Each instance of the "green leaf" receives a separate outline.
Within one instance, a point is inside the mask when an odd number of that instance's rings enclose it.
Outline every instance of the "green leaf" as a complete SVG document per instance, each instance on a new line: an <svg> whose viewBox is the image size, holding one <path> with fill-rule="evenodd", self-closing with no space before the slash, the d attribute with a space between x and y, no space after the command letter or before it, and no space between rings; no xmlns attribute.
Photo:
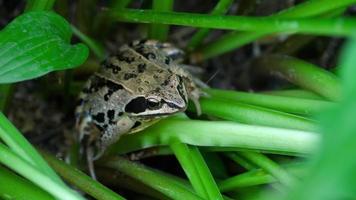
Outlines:
<svg viewBox="0 0 356 200"><path fill-rule="evenodd" d="M0 83L10 83L35 78L55 70L61 70L75 67L80 65L85 61L88 56L88 48L82 44L71 45L70 41L72 33L69 23L63 18L53 12L43 11L37 11L35 12L29 12L19 16L4 28L0 33Z"/></svg>

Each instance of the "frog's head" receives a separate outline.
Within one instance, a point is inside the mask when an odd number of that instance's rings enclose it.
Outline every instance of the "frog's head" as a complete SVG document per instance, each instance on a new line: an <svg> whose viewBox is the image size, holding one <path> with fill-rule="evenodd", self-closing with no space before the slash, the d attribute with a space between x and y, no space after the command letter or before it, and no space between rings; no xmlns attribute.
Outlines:
<svg viewBox="0 0 356 200"><path fill-rule="evenodd" d="M188 96L183 80L183 78L177 75L172 75L152 91L145 95L138 96L130 101L125 107L125 112L133 116L149 117L156 116L165 116L186 110L188 100Z"/></svg>

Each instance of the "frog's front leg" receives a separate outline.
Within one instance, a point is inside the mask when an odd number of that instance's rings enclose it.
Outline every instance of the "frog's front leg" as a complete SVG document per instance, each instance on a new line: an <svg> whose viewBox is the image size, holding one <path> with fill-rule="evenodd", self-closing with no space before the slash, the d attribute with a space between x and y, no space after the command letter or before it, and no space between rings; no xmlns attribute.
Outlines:
<svg viewBox="0 0 356 200"><path fill-rule="evenodd" d="M115 122L111 122L107 124L103 125L102 129L103 129L102 133L98 139L96 144L95 145L97 148L96 154L94 155L93 160L95 160L101 157L104 153L107 148L112 144L118 141L121 135L125 134L130 132L133 127L134 129L135 123L136 122L129 117L127 116L122 116Z"/></svg>

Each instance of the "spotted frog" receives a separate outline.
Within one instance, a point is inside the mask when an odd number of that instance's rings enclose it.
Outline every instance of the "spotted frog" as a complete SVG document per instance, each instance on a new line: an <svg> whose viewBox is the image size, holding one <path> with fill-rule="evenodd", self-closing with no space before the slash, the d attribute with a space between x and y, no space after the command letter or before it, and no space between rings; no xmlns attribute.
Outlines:
<svg viewBox="0 0 356 200"><path fill-rule="evenodd" d="M147 127L161 119L176 113L185 111L187 107L188 99L192 100L200 113L199 99L201 92L190 74L181 67L179 65L184 54L183 51L175 47L168 43L162 43L152 40L140 40L121 47L116 55L111 57L104 61L99 71L90 77L84 87L79 99L80 103L76 110L77 123L77 127L79 134L79 140L92 152L91 156L95 159L101 156L108 146L114 143L124 134L133 133L141 130Z"/></svg>

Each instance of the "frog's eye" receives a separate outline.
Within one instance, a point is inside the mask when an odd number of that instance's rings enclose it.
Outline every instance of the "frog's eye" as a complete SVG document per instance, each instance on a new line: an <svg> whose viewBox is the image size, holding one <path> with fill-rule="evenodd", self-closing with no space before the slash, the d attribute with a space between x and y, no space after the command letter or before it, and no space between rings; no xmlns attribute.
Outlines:
<svg viewBox="0 0 356 200"><path fill-rule="evenodd" d="M148 98L147 101L147 108L150 110L155 110L161 107L161 102L159 100L152 98Z"/></svg>

